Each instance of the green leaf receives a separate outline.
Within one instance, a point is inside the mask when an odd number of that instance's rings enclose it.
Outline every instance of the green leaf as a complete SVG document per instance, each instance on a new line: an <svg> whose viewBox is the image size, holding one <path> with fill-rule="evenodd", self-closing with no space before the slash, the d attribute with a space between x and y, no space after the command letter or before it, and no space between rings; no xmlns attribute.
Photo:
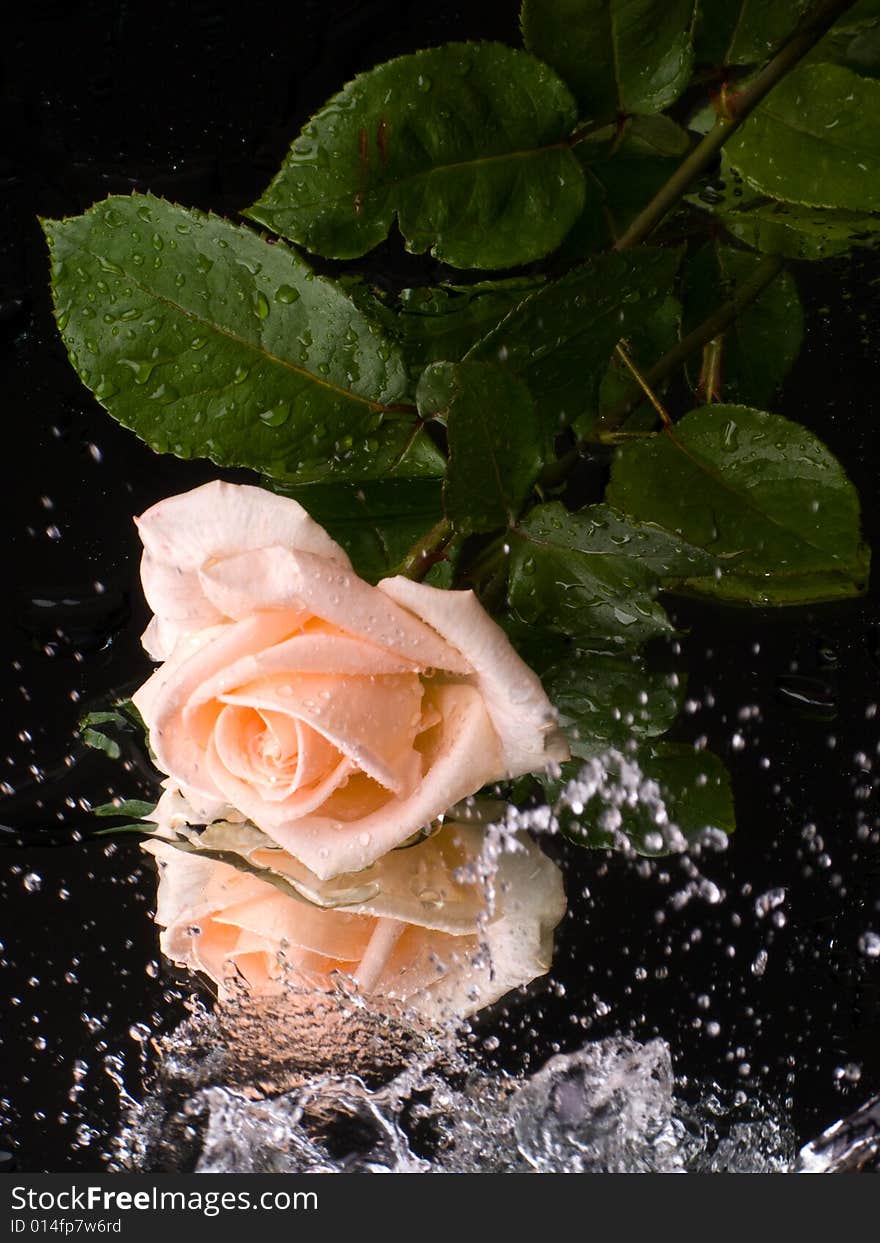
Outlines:
<svg viewBox="0 0 880 1243"><path fill-rule="evenodd" d="M500 361L530 388L549 443L556 434L580 418L590 428L597 409L599 387L617 341L635 332L655 315L667 297L681 259L681 250L641 247L633 251L601 255L530 294L467 355L471 361Z"/></svg>
<svg viewBox="0 0 880 1243"><path fill-rule="evenodd" d="M206 456L221 465L243 465L306 482L327 478L374 478L390 473L410 447L416 429L413 416L393 409L408 387L401 351L331 280L315 276L299 256L283 244L270 245L248 229L147 196L112 197L75 219L44 223L53 259L53 286L58 322L75 368L109 412L159 452L171 451L179 456ZM413 456L408 468L413 476L437 472L436 464Z"/></svg>
<svg viewBox="0 0 880 1243"><path fill-rule="evenodd" d="M97 816L102 817L129 816L139 819L144 819L155 811L156 803L140 800L130 799L103 804L92 808L92 813Z"/></svg>
<svg viewBox="0 0 880 1243"><path fill-rule="evenodd" d="M715 565L714 558L670 532L649 524L633 522L606 505L595 505L571 514L559 502L534 507L509 536L510 553L509 604L518 620L566 634L581 642L604 642L613 647L638 645L656 635L672 633L673 627L655 597L661 581L711 573Z"/></svg>
<svg viewBox="0 0 880 1243"><path fill-rule="evenodd" d="M672 724L680 706L678 679L669 675L649 672L639 656L624 657L589 651L576 651L542 674L542 682L549 698L559 712L560 724L566 733L573 756L583 759L598 757L613 748L623 749L634 738L654 737L664 733Z"/></svg>
<svg viewBox="0 0 880 1243"><path fill-rule="evenodd" d="M768 254L777 254L789 259L817 261L845 253L855 248L876 246L880 240L880 216L857 212L812 208L777 201L751 188L722 152L720 176L698 193L688 196L690 204L715 215L733 237L755 250Z"/></svg>
<svg viewBox="0 0 880 1243"><path fill-rule="evenodd" d="M400 308L394 322L406 352L418 365L419 373L429 363L442 361L459 362L485 336L493 329L526 297L546 282L544 277L521 276L498 281L486 281L467 286L451 285L405 289L400 296Z"/></svg>
<svg viewBox="0 0 880 1243"><path fill-rule="evenodd" d="M298 501L320 525L345 548L357 573L371 583L393 573L410 547L442 518L441 480L428 479L416 481L390 479L358 486L339 484L311 485L301 488L277 489Z"/></svg>
<svg viewBox="0 0 880 1243"><path fill-rule="evenodd" d="M426 251L460 268L504 268L532 261L555 250L581 209L584 179L566 141L577 119L575 101L555 73L526 53L492 43L457 43L400 57L354 79L305 125L268 190L245 214L312 251L335 259L361 256L386 238L396 216L409 251Z"/></svg>
<svg viewBox="0 0 880 1243"><path fill-rule="evenodd" d="M118 742L101 732L88 727L83 729L81 734L84 744L91 748L102 751L112 759L119 759L121 755L121 750Z"/></svg>
<svg viewBox="0 0 880 1243"><path fill-rule="evenodd" d="M568 786L565 804L574 801L577 811L560 815L564 833L579 844L591 848L633 849L641 855L662 856L696 841L709 830L729 834L735 830L735 814L729 775L722 761L711 752L686 745L660 742L622 752L613 750L580 772L574 764L564 765L564 775L576 783Z"/></svg>
<svg viewBox="0 0 880 1243"><path fill-rule="evenodd" d="M575 92L584 120L609 121L624 113L651 113L664 111L681 93L688 81L693 60L691 29L694 15L694 0L522 0L521 22L526 48L555 68Z"/></svg>
<svg viewBox="0 0 880 1243"><path fill-rule="evenodd" d="M804 330L803 313L795 282L788 272L781 272L763 293L739 315L723 337L721 377L724 397L731 402L764 406L770 404L800 351ZM685 266L684 297L684 332L689 332L700 324L740 285L751 276L762 260L760 256L711 241L690 255ZM693 387L698 383L699 360L691 372Z"/></svg>
<svg viewBox="0 0 880 1243"><path fill-rule="evenodd" d="M716 66L758 64L768 60L797 25L814 0L733 0L699 0L695 40L696 63L708 63Z"/></svg>
<svg viewBox="0 0 880 1243"><path fill-rule="evenodd" d="M91 726L112 724L118 726L125 727L129 724L125 717L121 712L114 710L103 710L86 713L81 719L79 723L80 729Z"/></svg>
<svg viewBox="0 0 880 1243"><path fill-rule="evenodd" d="M861 212L880 210L880 130L874 121L880 109L880 84L836 65L814 64L795 69L770 94L726 145L730 161L754 187L776 198L809 206L839 208Z"/></svg>
<svg viewBox="0 0 880 1243"><path fill-rule="evenodd" d="M499 366L474 362L454 363L438 362L425 369L418 390L419 412L425 419L439 415L446 421L449 450L449 465L444 488L444 509L455 530L462 534L473 534L507 526L516 519L543 466L541 429L528 388Z"/></svg>
<svg viewBox="0 0 880 1243"><path fill-rule="evenodd" d="M880 217L861 213L802 208L766 199L740 212L719 213L723 223L733 236L745 244L765 254L777 254L791 259L820 260L837 256L857 247L874 247L880 244Z"/></svg>
<svg viewBox="0 0 880 1243"><path fill-rule="evenodd" d="M671 433L628 444L618 452L607 496L608 501L635 519L655 523L719 557L718 575L687 574L674 588L743 604L766 605L800 604L855 595L864 589L869 557L860 541L859 498L836 459L811 432L779 416L734 405L715 405L692 411L677 424Z"/></svg>

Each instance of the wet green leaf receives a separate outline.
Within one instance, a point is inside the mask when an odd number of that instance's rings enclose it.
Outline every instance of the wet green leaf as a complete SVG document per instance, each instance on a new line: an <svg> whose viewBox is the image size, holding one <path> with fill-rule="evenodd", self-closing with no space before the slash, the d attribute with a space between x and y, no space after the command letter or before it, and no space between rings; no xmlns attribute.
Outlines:
<svg viewBox="0 0 880 1243"><path fill-rule="evenodd" d="M581 209L584 179L566 141L577 119L575 101L555 72L524 52L491 43L458 43L402 56L354 79L305 125L272 184L247 215L316 253L335 258L359 257L385 239L395 218L411 252L427 250L460 268L504 268L534 260L555 250Z"/></svg>
<svg viewBox="0 0 880 1243"><path fill-rule="evenodd" d="M724 398L729 402L765 406L770 404L800 351L804 332L803 313L794 278L784 270L752 304L741 313L723 336L721 379ZM760 256L711 241L688 256L685 268L684 293L684 332L689 332L698 326L750 276L761 261ZM690 372L692 384L696 389L699 374L698 357Z"/></svg>
<svg viewBox="0 0 880 1243"><path fill-rule="evenodd" d="M697 63L717 66L758 64L768 60L798 24L802 16L813 5L813 0L706 0L699 0L695 40L695 52Z"/></svg>
<svg viewBox="0 0 880 1243"><path fill-rule="evenodd" d="M418 390L419 411L424 419L439 415L447 423L449 463L444 489L444 509L455 530L462 534L484 532L508 525L516 519L543 466L542 431L528 388L500 366L473 362L454 363L438 362L425 369Z"/></svg>
<svg viewBox="0 0 880 1243"><path fill-rule="evenodd" d="M880 130L874 121L880 109L880 84L837 65L813 64L796 69L778 85L726 145L729 160L755 188L775 198L814 207L838 208L861 212L880 210Z"/></svg>
<svg viewBox="0 0 880 1243"><path fill-rule="evenodd" d="M407 289L402 292L395 323L408 356L417 361L420 370L430 363L442 361L459 362L525 298L546 282L543 277L522 276L498 281L485 281L466 286L448 285Z"/></svg>
<svg viewBox="0 0 880 1243"><path fill-rule="evenodd" d="M518 620L571 636L578 642L606 642L613 647L636 646L653 636L674 630L663 608L655 601L658 588L664 581L712 573L716 561L672 532L647 523L633 522L607 505L594 505L572 514L556 502L535 507L509 535L510 559L508 599Z"/></svg>
<svg viewBox="0 0 880 1243"><path fill-rule="evenodd" d="M617 341L632 334L651 319L666 300L681 259L681 250L641 247L633 251L601 255L527 296L467 356L472 360L500 362L526 383L532 394L549 444L557 433L580 418L580 426L591 427L597 410L599 387Z"/></svg>
<svg viewBox="0 0 880 1243"><path fill-rule="evenodd" d="M90 727L87 727L81 731L81 736L85 745L93 749L102 751L112 759L119 759L121 755L121 749L118 742L107 735Z"/></svg>
<svg viewBox="0 0 880 1243"><path fill-rule="evenodd" d="M768 254L778 254L790 259L819 260L833 257L859 247L874 247L880 244L880 216L850 212L803 208L770 200L765 200L741 212L721 213L720 218L734 237L756 250Z"/></svg>
<svg viewBox="0 0 880 1243"><path fill-rule="evenodd" d="M640 656L616 656L601 652L578 650L541 674L544 688L560 715L560 724L565 731L573 756L584 759L600 756L612 748L623 748L634 739L660 736L671 726L680 707L680 693L677 680L669 675L649 672Z"/></svg>
<svg viewBox="0 0 880 1243"><path fill-rule="evenodd" d="M687 86L693 60L692 43L694 0L522 0L521 21L526 48L555 68L575 92L584 120L608 121L626 113L655 113L667 108Z"/></svg>
<svg viewBox="0 0 880 1243"><path fill-rule="evenodd" d="M357 573L371 583L393 573L409 549L442 518L441 483L440 479L408 480L386 479L380 482L368 482L361 485L329 484L279 490L295 499L345 548Z"/></svg>
<svg viewBox="0 0 880 1243"><path fill-rule="evenodd" d="M768 254L777 254L790 259L817 261L845 253L855 248L876 246L880 240L880 216L868 213L806 207L775 200L751 187L722 153L720 174L707 188L687 197L690 204L715 215L733 237L755 250Z"/></svg>
<svg viewBox="0 0 880 1243"><path fill-rule="evenodd" d="M80 375L110 413L158 452L207 457L221 465L244 465L304 483L329 477L364 479L388 475L406 455L406 470L413 476L439 473L436 455L414 443L414 415L389 409L406 396L408 380L401 350L330 280L315 276L301 258L284 244L270 245L251 231L147 195L110 198L81 216L44 225L52 254L56 314L69 354Z"/></svg>
<svg viewBox="0 0 880 1243"><path fill-rule="evenodd" d="M141 820L155 812L156 803L134 799L129 799L103 804L92 808L92 814L101 817L130 816Z"/></svg>
<svg viewBox="0 0 880 1243"><path fill-rule="evenodd" d="M642 855L663 856L696 841L709 831L731 834L735 828L735 811L729 775L722 761L711 752L682 744L660 742L608 753L593 763L600 767L583 770L579 761L563 765L563 778L548 788L548 795L556 798L569 780L579 784L568 789L577 805L577 794L582 791L582 802L576 812L560 804L560 825L571 840L588 848L633 850Z"/></svg>
<svg viewBox="0 0 880 1243"><path fill-rule="evenodd" d="M864 589L869 556L861 543L858 496L835 458L811 432L779 416L739 406L715 405L692 411L675 426L674 432L627 444L617 454L607 495L609 502L637 520L655 523L719 557L718 575L686 574L676 589L744 604L783 605L852 596Z"/></svg>

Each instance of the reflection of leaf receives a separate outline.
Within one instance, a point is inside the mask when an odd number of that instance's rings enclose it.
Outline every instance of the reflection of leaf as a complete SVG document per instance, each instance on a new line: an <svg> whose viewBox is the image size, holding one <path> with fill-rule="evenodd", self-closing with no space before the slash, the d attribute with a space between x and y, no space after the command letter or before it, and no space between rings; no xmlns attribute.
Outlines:
<svg viewBox="0 0 880 1243"><path fill-rule="evenodd" d="M554 250L579 212L583 199L583 177L566 141L578 117L569 90L548 67L522 51L491 43L459 43L400 57L354 79L304 126L273 183L247 214L264 225L319 254L338 259L360 256L385 239L396 216L409 250L420 252L430 247L434 255L461 268L501 268L529 262Z"/></svg>
<svg viewBox="0 0 880 1243"><path fill-rule="evenodd" d="M726 144L728 159L755 188L778 199L814 207L841 208L860 212L880 210L880 130L874 121L880 109L880 84L836 65L814 64L797 68L778 85Z"/></svg>
<svg viewBox="0 0 880 1243"><path fill-rule="evenodd" d="M723 762L712 753L683 744L661 742L645 744L624 753L612 750L583 768L579 761L563 765L563 778L549 786L549 795L556 798L569 780L578 783L559 807L563 832L578 844L592 848L632 849L641 854L658 856L680 848L712 830L730 834L735 830L735 815L729 776ZM578 806L576 813L565 808L573 800Z"/></svg>
<svg viewBox="0 0 880 1243"><path fill-rule="evenodd" d="M577 419L585 417L589 426L596 412L599 386L617 342L654 316L667 297L681 258L680 250L641 247L634 251L598 256L559 279L540 287L521 301L468 355L471 360L500 362L526 383L532 394L548 440Z"/></svg>
<svg viewBox="0 0 880 1243"><path fill-rule="evenodd" d="M413 440L413 418L390 408L406 395L407 377L401 353L331 280L315 276L299 256L283 244L270 245L250 231L146 195L110 198L79 217L45 224L53 259L53 283L59 326L78 374L113 415L160 452L171 451L180 456L206 456L223 465L248 465L301 483L327 477L374 478L391 472ZM439 473L431 458L410 453L407 464L412 475Z"/></svg>
<svg viewBox="0 0 880 1243"><path fill-rule="evenodd" d="M660 112L671 104L686 86L692 63L691 30L695 0L522 0L521 21L526 48L554 67L572 88L586 120L612 120L620 114Z"/></svg>
<svg viewBox="0 0 880 1243"><path fill-rule="evenodd" d="M599 652L577 651L542 674L544 688L560 715L560 725L564 728L573 756L583 759L599 756L613 748L623 749L633 738L659 736L670 727L678 711L681 693L672 686L669 676L649 672L639 656L614 656Z"/></svg>
<svg viewBox="0 0 880 1243"><path fill-rule="evenodd" d="M715 562L705 551L691 547L674 533L649 524L633 522L606 505L593 506L571 514L558 502L535 507L509 535L510 553L509 601L520 620L567 634L579 641L605 641L614 646L638 645L650 637L673 631L670 621L654 597L660 582L711 573Z"/></svg>
<svg viewBox="0 0 880 1243"><path fill-rule="evenodd" d="M434 363L423 373L418 392L419 410L423 417L441 414L448 429L449 465L444 486L444 509L454 528L463 535L490 530L510 524L518 515L543 466L541 430L529 390L510 373L488 363Z"/></svg>
<svg viewBox="0 0 880 1243"><path fill-rule="evenodd" d="M794 279L783 271L757 299L740 314L723 336L722 381L724 395L729 401L762 406L770 404L800 350L803 334L803 314ZM689 332L703 322L734 289L750 277L761 260L758 256L715 243L709 243L689 256L685 269L684 294L684 331Z"/></svg>
<svg viewBox="0 0 880 1243"><path fill-rule="evenodd" d="M612 504L639 521L654 522L721 558L717 575L685 575L680 588L745 604L792 604L855 595L864 588L869 556L861 543L858 496L835 458L811 432L781 417L741 406L717 405L692 411L669 433L626 445L617 455L607 496Z"/></svg>
<svg viewBox="0 0 880 1243"><path fill-rule="evenodd" d="M393 572L413 544L437 523L442 515L441 480L388 479L358 486L341 484L312 485L296 489L283 489L283 493L292 497L345 548L357 573L372 583Z"/></svg>

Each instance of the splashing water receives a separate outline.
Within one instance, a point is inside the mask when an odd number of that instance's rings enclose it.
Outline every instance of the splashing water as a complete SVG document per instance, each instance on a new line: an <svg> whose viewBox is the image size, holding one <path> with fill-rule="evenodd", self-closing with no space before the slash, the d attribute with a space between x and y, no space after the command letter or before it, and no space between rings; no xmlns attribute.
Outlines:
<svg viewBox="0 0 880 1243"><path fill-rule="evenodd" d="M519 1078L487 1072L474 1066L461 1033L430 1033L407 1027L397 1016L371 1011L344 992L319 997L302 992L297 1001L308 1047L271 1025L291 1014L244 1007L224 1016L199 1011L165 1042L155 1086L142 1105L128 1104L128 1121L115 1143L112 1168L143 1171L331 1173L336 1172L778 1172L792 1168L796 1149L791 1128L766 1105L724 1103L717 1092L709 1091L690 1101L676 1094L670 1049L661 1039L642 1044L627 1038L609 1038L553 1058L533 1076ZM351 1064L352 1054L360 1054L361 1074L302 1073L319 1040L325 1051L324 1063ZM281 1031L289 1059L277 1054L270 1078L276 1090L285 1080L294 1087L269 1092L263 1055Z"/></svg>

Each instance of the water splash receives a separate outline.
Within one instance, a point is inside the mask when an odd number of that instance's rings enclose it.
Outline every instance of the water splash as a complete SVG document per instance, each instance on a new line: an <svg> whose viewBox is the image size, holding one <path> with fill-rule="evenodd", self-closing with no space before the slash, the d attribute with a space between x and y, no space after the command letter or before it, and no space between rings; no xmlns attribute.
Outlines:
<svg viewBox="0 0 880 1243"><path fill-rule="evenodd" d="M343 992L311 999L320 1009L324 1065L359 1065L358 1074L303 1073L317 1046L315 1015L305 993L299 998L301 1028L311 1045L303 1050L288 1027L272 1028L282 1016L254 1010L215 1015L200 1011L165 1042L152 1091L141 1105L127 1107L128 1121L115 1143L112 1168L142 1171L325 1173L358 1172L780 1172L793 1168L795 1145L792 1128L765 1103L725 1102L714 1088L688 1100L677 1094L670 1050L661 1039L642 1044L627 1038L608 1038L555 1057L530 1078L489 1072L475 1066L466 1031L440 1033L409 1027L400 1016L373 1011ZM270 1076L263 1057L281 1031L287 1055L276 1054Z"/></svg>

